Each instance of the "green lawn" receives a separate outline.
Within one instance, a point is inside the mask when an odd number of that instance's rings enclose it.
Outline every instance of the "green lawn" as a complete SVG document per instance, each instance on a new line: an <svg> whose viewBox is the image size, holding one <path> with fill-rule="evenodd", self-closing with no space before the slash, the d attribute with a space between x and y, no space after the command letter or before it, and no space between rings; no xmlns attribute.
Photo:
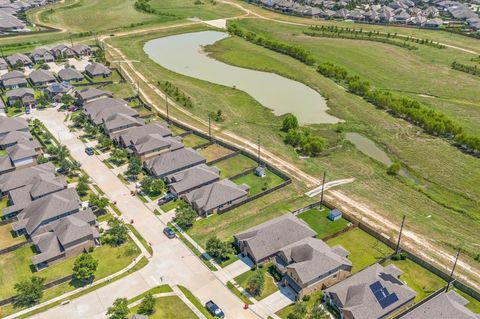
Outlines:
<svg viewBox="0 0 480 319"><path fill-rule="evenodd" d="M24 247L3 255L0 261L0 268L3 270L0 273L0 300L15 295L15 291L13 287L16 282L29 278L34 275L45 277L47 282L63 277L71 273L75 258L70 258L64 261L49 267L39 272L34 272L31 267L31 258L34 254L30 245ZM118 247L112 247L108 245L104 245L96 248L92 254L99 262L95 277L96 280L103 278L124 268L133 261L140 251L133 242L129 239L126 243Z"/></svg>
<svg viewBox="0 0 480 319"><path fill-rule="evenodd" d="M354 273L359 271L371 265L392 253L394 251L375 238L358 228L349 231L327 241L327 244L332 247L338 245L340 245L348 251L349 253L348 259L352 261L353 266L352 271Z"/></svg>
<svg viewBox="0 0 480 319"><path fill-rule="evenodd" d="M209 319L213 319L213 317L207 310L197 297L194 296L192 292L187 289L186 287L179 285L179 289L182 291L189 301L193 303L196 308L207 318Z"/></svg>
<svg viewBox="0 0 480 319"><path fill-rule="evenodd" d="M8 154L7 153L6 150L2 149L0 149L0 156L4 156Z"/></svg>
<svg viewBox="0 0 480 319"><path fill-rule="evenodd" d="M199 153L207 159L207 162L223 157L232 153L232 151L228 149L217 144L213 144L199 150L198 149Z"/></svg>
<svg viewBox="0 0 480 319"><path fill-rule="evenodd" d="M215 166L220 169L220 176L223 180L223 178L229 178L239 174L249 169L254 168L259 165L255 161L241 154L235 156L219 162L215 163Z"/></svg>
<svg viewBox="0 0 480 319"><path fill-rule="evenodd" d="M419 265L408 259L407 260L391 261L385 263L385 266L389 264L393 264L404 272L399 278L406 283L409 287L416 291L417 295L414 302L419 302L430 294L445 286L447 282L442 279Z"/></svg>
<svg viewBox="0 0 480 319"><path fill-rule="evenodd" d="M18 236L14 237L12 233L12 226L11 224L8 224L0 226L0 249L3 249L14 245L26 241L25 236Z"/></svg>
<svg viewBox="0 0 480 319"><path fill-rule="evenodd" d="M100 89L103 90L107 91L112 92L114 97L117 98L125 98L133 96L135 92L131 85L127 83L113 83L101 87Z"/></svg>
<svg viewBox="0 0 480 319"><path fill-rule="evenodd" d="M163 284L150 289L147 291L130 299L128 299L128 303L130 304L138 300L142 299L149 293L151 293L153 295L162 293L173 292L173 289L167 284Z"/></svg>
<svg viewBox="0 0 480 319"><path fill-rule="evenodd" d="M178 135L185 132L185 130L179 127L174 125L170 125L169 129L171 130L173 136Z"/></svg>
<svg viewBox="0 0 480 319"><path fill-rule="evenodd" d="M0 212L2 212L4 208L6 208L8 205L8 196L3 196L0 201Z"/></svg>
<svg viewBox="0 0 480 319"><path fill-rule="evenodd" d="M309 313L312 309L317 300L322 299L323 293L324 292L320 291L310 295L310 299L309 300L305 302L307 307L307 313ZM289 314L293 312L295 303L290 305L276 312L276 315L283 319L287 319ZM299 302L303 302L301 301L296 301Z"/></svg>
<svg viewBox="0 0 480 319"><path fill-rule="evenodd" d="M176 208L179 205L180 201L178 200L173 200L169 202L165 204L164 204L159 207L162 211L167 212L171 210Z"/></svg>
<svg viewBox="0 0 480 319"><path fill-rule="evenodd" d="M281 184L284 180L279 176L270 171L271 170L265 169L266 175L264 178L258 176L253 172L243 176L236 178L232 181L239 185L242 184L247 184L250 188L249 192L249 196L252 196Z"/></svg>
<svg viewBox="0 0 480 319"><path fill-rule="evenodd" d="M336 221L332 221L327 218L329 211L325 206L321 211L316 208L309 210L298 215L297 217L303 220L308 223L311 228L317 232L317 238L324 238L328 236L332 235L346 228L349 222L343 218Z"/></svg>
<svg viewBox="0 0 480 319"><path fill-rule="evenodd" d="M245 289L247 288L247 285L250 278L254 273L259 272L264 275L265 281L264 288L260 296L254 296L257 300L261 300L270 295L278 291L278 287L277 287L273 278L269 273L269 268L274 266L270 263L265 263L262 268L253 269L242 274L234 278L239 285Z"/></svg>
<svg viewBox="0 0 480 319"><path fill-rule="evenodd" d="M192 133L193 134L189 134L183 137L183 143L186 148L190 147L191 148L198 146L199 146L208 142L208 140L201 137Z"/></svg>
<svg viewBox="0 0 480 319"><path fill-rule="evenodd" d="M172 14L180 18L197 17L206 20L216 19L224 17L230 17L243 14L243 11L237 8L218 1L206 0L201 0L199 4L196 4L195 1L189 0L152 0L151 3L152 7L163 13Z"/></svg>
<svg viewBox="0 0 480 319"><path fill-rule="evenodd" d="M179 297L175 296L167 296L165 297L156 298L155 311L153 314L148 316L148 318L153 319L161 319L180 318L193 319L198 318ZM138 312L139 305L130 309L130 316Z"/></svg>

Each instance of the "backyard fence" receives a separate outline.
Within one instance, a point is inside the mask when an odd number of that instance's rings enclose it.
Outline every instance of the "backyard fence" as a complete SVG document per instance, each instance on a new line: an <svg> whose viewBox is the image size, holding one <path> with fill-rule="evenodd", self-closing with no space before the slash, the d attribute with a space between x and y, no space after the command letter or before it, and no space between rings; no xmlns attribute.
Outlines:
<svg viewBox="0 0 480 319"><path fill-rule="evenodd" d="M26 245L31 243L31 241L29 239L28 241L24 241L0 250L0 255L2 255L11 252L20 248Z"/></svg>

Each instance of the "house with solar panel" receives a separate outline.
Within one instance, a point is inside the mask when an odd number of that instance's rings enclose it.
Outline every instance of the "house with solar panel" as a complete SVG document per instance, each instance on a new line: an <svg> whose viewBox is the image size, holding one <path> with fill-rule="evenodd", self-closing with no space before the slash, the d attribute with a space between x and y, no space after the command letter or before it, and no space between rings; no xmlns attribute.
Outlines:
<svg viewBox="0 0 480 319"><path fill-rule="evenodd" d="M399 311L403 308L413 303L417 293L398 278L403 272L392 264L384 267L378 264L375 264L367 268L331 287L325 290L324 295L325 301L331 306L339 312L342 319L376 319L387 318Z"/></svg>

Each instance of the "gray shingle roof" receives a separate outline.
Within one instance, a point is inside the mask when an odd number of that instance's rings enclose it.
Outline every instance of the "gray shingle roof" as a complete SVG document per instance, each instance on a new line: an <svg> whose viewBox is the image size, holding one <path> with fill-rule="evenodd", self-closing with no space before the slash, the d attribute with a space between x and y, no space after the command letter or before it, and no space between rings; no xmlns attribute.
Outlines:
<svg viewBox="0 0 480 319"><path fill-rule="evenodd" d="M11 55L6 58L9 64L13 66L19 61L24 64L31 64L32 62L29 57L25 55L20 53L16 53L16 54Z"/></svg>
<svg viewBox="0 0 480 319"><path fill-rule="evenodd" d="M100 90L96 88L92 87L88 87L77 91L77 93L82 100L88 100L100 97L102 96L111 97L113 96L111 92Z"/></svg>
<svg viewBox="0 0 480 319"><path fill-rule="evenodd" d="M8 79L3 81L3 86L6 88L11 88L17 86L27 86L28 84L27 80L24 78L11 78L13 79Z"/></svg>
<svg viewBox="0 0 480 319"><path fill-rule="evenodd" d="M37 176L41 174L51 174L52 177L55 172L55 166L51 163L46 163L31 167L20 169L0 176L0 192L4 193L9 191L32 183L33 179Z"/></svg>
<svg viewBox="0 0 480 319"><path fill-rule="evenodd" d="M35 146L33 145L28 145L24 143L18 143L14 145L7 148L6 151L11 160L14 161L25 158L30 157L36 156L37 152L35 148L31 146Z"/></svg>
<svg viewBox="0 0 480 319"><path fill-rule="evenodd" d="M82 44L77 44L71 47L71 48L77 55L81 55L87 53L85 52L91 51L91 49L88 45Z"/></svg>
<svg viewBox="0 0 480 319"><path fill-rule="evenodd" d="M25 77L24 73L21 72L17 70L13 70L15 71L11 71L5 74L0 77L2 81L9 80L7 79L22 78L24 79Z"/></svg>
<svg viewBox="0 0 480 319"><path fill-rule="evenodd" d="M415 298L416 292L411 289L396 277L403 272L391 264L385 267L378 264L374 264L339 283L325 290L336 304L342 308L344 313L346 313L355 319L362 319L381 318L387 314L401 307ZM379 284L385 289L384 293L391 295L395 294L398 299L383 308L373 292L372 285L377 285Z"/></svg>
<svg viewBox="0 0 480 319"><path fill-rule="evenodd" d="M162 154L157 157L146 162L145 165L155 176L159 177L163 177L170 174L177 172L184 169L192 167L206 162L206 159L202 156L196 151L190 148L184 148L175 151Z"/></svg>
<svg viewBox="0 0 480 319"><path fill-rule="evenodd" d="M236 240L249 247L255 260L258 261L275 254L282 248L306 238L316 236L316 232L311 229L306 223L289 213L251 228L234 236Z"/></svg>
<svg viewBox="0 0 480 319"><path fill-rule="evenodd" d="M114 111L115 113L110 115L106 118L103 119L106 129L110 131L114 131L125 127L126 126L141 126L144 124L144 120L122 113L125 111ZM131 114L135 116L139 114L135 112L135 113Z"/></svg>
<svg viewBox="0 0 480 319"><path fill-rule="evenodd" d="M123 145L127 147L136 143L138 139L150 134L157 134L163 137L171 136L171 131L166 127L160 124L156 123L150 123L140 127L134 127L122 132L114 137L117 142L121 142Z"/></svg>
<svg viewBox="0 0 480 319"><path fill-rule="evenodd" d="M41 146L39 142L33 138L29 132L19 131L12 131L1 137L0 138L0 146L10 146L18 143L23 144L31 148L35 149L39 149Z"/></svg>
<svg viewBox="0 0 480 319"><path fill-rule="evenodd" d="M173 151L180 149L184 147L182 142L178 139L173 137L163 137L159 134L149 134L138 139L137 139L136 143L132 145L132 149L138 154L144 154L149 152L167 149Z"/></svg>
<svg viewBox="0 0 480 319"><path fill-rule="evenodd" d="M95 124L102 124L104 120L105 120L113 115L121 113L127 115L134 116L138 116L138 112L127 106L127 102L123 100L119 99L107 98L101 98L101 99L90 102L84 105L84 110L90 117Z"/></svg>
<svg viewBox="0 0 480 319"><path fill-rule="evenodd" d="M100 63L91 63L85 67L85 71L91 75L96 76L104 75L108 75L111 74L111 70L107 67L104 65Z"/></svg>
<svg viewBox="0 0 480 319"><path fill-rule="evenodd" d="M0 117L0 135L3 134L14 131L24 131L28 130L28 124L26 120L22 118L18 118Z"/></svg>
<svg viewBox="0 0 480 319"><path fill-rule="evenodd" d="M219 180L219 174L220 170L215 167L210 167L204 164L202 164L192 168L170 175L166 177L167 182L170 183L169 188L177 194L182 194L185 192L187 192L199 187Z"/></svg>
<svg viewBox="0 0 480 319"><path fill-rule="evenodd" d="M14 89L6 92L7 99L8 98L24 98L25 96L29 96L34 97L34 89L30 88L17 88L19 89Z"/></svg>
<svg viewBox="0 0 480 319"><path fill-rule="evenodd" d="M52 73L46 70L40 69L38 69L29 74L29 77L31 81L35 84L41 84L49 82L54 82L55 78Z"/></svg>
<svg viewBox="0 0 480 319"><path fill-rule="evenodd" d="M59 78L63 81L67 81L80 80L80 81L84 79L84 77L80 72L75 69L71 68L67 68L60 70L58 73Z"/></svg>

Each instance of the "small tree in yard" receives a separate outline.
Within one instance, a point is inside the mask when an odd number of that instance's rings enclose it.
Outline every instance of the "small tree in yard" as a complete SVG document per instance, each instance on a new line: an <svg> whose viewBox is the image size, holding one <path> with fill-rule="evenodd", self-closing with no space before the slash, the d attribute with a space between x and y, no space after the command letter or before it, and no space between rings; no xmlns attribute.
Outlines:
<svg viewBox="0 0 480 319"><path fill-rule="evenodd" d="M249 279L247 285L247 291L252 295L256 296L260 296L262 293L264 288L265 282L265 277L263 273L258 270L254 272L254 273Z"/></svg>
<svg viewBox="0 0 480 319"><path fill-rule="evenodd" d="M98 195L94 194L91 194L89 198L89 203L97 208L102 215L105 211L109 203L109 201L106 197L102 197Z"/></svg>
<svg viewBox="0 0 480 319"><path fill-rule="evenodd" d="M184 201L180 201L180 202L176 209L175 217L175 221L181 228L186 229L192 226L194 221L197 217L197 213L195 211L189 204Z"/></svg>
<svg viewBox="0 0 480 319"><path fill-rule="evenodd" d="M163 181L164 180L154 178L149 176L147 176L142 180L141 185L141 189L144 193L156 196L162 193L164 189L165 185Z"/></svg>
<svg viewBox="0 0 480 319"><path fill-rule="evenodd" d="M125 149L117 148L115 149L114 149L112 153L111 160L117 165L119 165L125 162L127 159L128 154L126 150Z"/></svg>
<svg viewBox="0 0 480 319"><path fill-rule="evenodd" d="M86 282L90 281L93 277L96 270L98 266L98 261L90 254L84 253L77 257L74 263L73 270L73 278L82 282Z"/></svg>
<svg viewBox="0 0 480 319"><path fill-rule="evenodd" d="M89 189L88 181L88 177L85 175L81 175L79 178L79 180L76 188L78 193L82 196L86 195Z"/></svg>
<svg viewBox="0 0 480 319"><path fill-rule="evenodd" d="M394 163L390 165L387 169L387 174L392 175L396 175L400 172L401 168L401 164L398 162L394 162Z"/></svg>
<svg viewBox="0 0 480 319"><path fill-rule="evenodd" d="M142 301L139 306L138 313L144 315L150 315L154 313L155 309L156 300L155 299L151 293L147 293Z"/></svg>
<svg viewBox="0 0 480 319"><path fill-rule="evenodd" d="M292 129L296 130L299 126L297 118L292 114L287 114L284 119L283 121L281 130L285 132L287 132Z"/></svg>
<svg viewBox="0 0 480 319"><path fill-rule="evenodd" d="M131 177L132 178L136 177L142 171L142 167L140 159L136 157L132 156L130 159L128 167L126 172L127 176Z"/></svg>
<svg viewBox="0 0 480 319"><path fill-rule="evenodd" d="M106 149L110 148L113 144L113 141L109 138L105 136L102 135L99 139L99 143L102 149Z"/></svg>
<svg viewBox="0 0 480 319"><path fill-rule="evenodd" d="M42 298L43 294L43 285L45 281L45 278L38 277L33 275L29 280L24 280L19 282L14 285L16 292L16 296L14 301L14 305L18 307L28 307L33 305L37 303Z"/></svg>
<svg viewBox="0 0 480 319"><path fill-rule="evenodd" d="M234 250L232 246L229 242L222 242L218 237L214 236L214 237L209 238L206 244L206 252L211 256L215 258L218 258L222 260L228 258L228 255L234 253Z"/></svg>
<svg viewBox="0 0 480 319"><path fill-rule="evenodd" d="M122 222L117 219L111 219L108 223L110 229L107 230L105 235L104 236L104 241L112 246L118 246L124 243L126 240L128 236L128 229L126 225Z"/></svg>
<svg viewBox="0 0 480 319"><path fill-rule="evenodd" d="M129 313L128 302L126 298L117 298L114 302L112 306L108 308L107 313L108 318L111 319L125 319L128 315Z"/></svg>
<svg viewBox="0 0 480 319"><path fill-rule="evenodd" d="M309 319L329 319L330 317L326 310L322 307L321 302L321 298L318 298L320 299L316 301L312 309Z"/></svg>
<svg viewBox="0 0 480 319"><path fill-rule="evenodd" d="M299 302L295 303L295 304L292 311L287 317L287 319L304 319L307 313L307 308L306 303L302 301L303 302Z"/></svg>

